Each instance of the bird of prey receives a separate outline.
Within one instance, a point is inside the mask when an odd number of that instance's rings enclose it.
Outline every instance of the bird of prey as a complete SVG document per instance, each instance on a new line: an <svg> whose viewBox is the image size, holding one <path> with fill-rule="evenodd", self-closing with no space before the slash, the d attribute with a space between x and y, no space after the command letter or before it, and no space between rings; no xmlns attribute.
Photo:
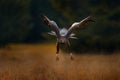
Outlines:
<svg viewBox="0 0 120 80"><path fill-rule="evenodd" d="M73 23L69 29L64 28L60 29L56 23L55 21L50 20L47 16L43 15L41 15L41 17L45 23L46 24L52 29L52 31L48 33L48 34L56 36L57 40L56 47L57 52L56 50L56 60L59 60L58 54L59 52L59 45L61 44L65 44L67 46L68 52L69 54L70 52L70 59L73 60L73 57L71 52L69 40L67 39L71 38L76 39L75 34L72 32L86 25L90 22L94 22L94 19L93 21L91 16L89 16L81 21L79 22L77 22Z"/></svg>

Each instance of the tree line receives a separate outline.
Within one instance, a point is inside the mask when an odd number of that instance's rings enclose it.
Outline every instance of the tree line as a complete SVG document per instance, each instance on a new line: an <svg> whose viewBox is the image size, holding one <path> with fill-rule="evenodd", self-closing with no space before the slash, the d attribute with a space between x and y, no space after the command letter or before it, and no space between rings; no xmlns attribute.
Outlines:
<svg viewBox="0 0 120 80"><path fill-rule="evenodd" d="M72 42L72 47L76 52L85 51L107 51L112 52L120 49L120 23L119 25L120 19L120 5L119 7L120 1L118 0L99 0L101 1L95 0L83 0L85 1L79 0L59 0L61 1L55 0L1 0L0 3L0 46L7 45L5 44L12 43L33 43L46 41L51 37L49 36L48 36L46 32L51 30L42 22L41 18L40 20L40 15L43 14L47 15L50 19L52 19L56 21L60 27L64 27L69 28L74 21L79 21L88 16L91 15L96 22L90 24L79 30L75 32L77 35L78 39L76 40L71 40Z"/></svg>

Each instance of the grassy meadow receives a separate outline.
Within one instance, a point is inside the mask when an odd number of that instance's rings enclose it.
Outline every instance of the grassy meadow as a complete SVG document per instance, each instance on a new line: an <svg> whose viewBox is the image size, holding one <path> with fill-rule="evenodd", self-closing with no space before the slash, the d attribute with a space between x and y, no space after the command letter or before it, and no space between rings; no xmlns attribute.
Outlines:
<svg viewBox="0 0 120 80"><path fill-rule="evenodd" d="M74 54L74 60L72 61L71 62L69 54L63 54L65 53L61 51L59 56L61 60L57 61L56 60L55 54L56 50L55 45L51 44L27 44L29 45L21 44L15 44L13 45L8 46L10 47L0 49L0 80L120 80L120 54L118 53L114 54L106 55L100 53L100 54L89 53L85 54L84 53L80 54Z"/></svg>

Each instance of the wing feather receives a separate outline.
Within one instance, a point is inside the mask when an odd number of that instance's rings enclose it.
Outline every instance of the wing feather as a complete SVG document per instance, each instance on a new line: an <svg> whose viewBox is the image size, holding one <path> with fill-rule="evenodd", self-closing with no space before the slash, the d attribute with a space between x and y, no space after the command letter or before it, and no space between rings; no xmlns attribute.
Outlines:
<svg viewBox="0 0 120 80"><path fill-rule="evenodd" d="M41 16L41 17L46 24L55 32L57 37L61 36L60 35L59 27L57 26L56 22L51 20L48 18L46 17L48 16L42 15Z"/></svg>
<svg viewBox="0 0 120 80"><path fill-rule="evenodd" d="M73 31L82 27L86 25L90 22L95 22L93 21L91 16L88 16L88 17L79 22L77 22L73 23L71 27L69 28L67 33L66 36L69 37L72 32L73 34Z"/></svg>

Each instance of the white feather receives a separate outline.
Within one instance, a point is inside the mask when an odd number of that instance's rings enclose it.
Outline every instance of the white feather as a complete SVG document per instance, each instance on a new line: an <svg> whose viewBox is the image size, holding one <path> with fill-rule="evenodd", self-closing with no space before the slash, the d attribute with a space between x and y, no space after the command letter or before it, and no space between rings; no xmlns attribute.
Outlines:
<svg viewBox="0 0 120 80"><path fill-rule="evenodd" d="M65 28L61 29L60 30L60 34L61 36L65 36L67 34L68 30Z"/></svg>
<svg viewBox="0 0 120 80"><path fill-rule="evenodd" d="M56 33L53 31L47 33L50 35L55 36L56 36Z"/></svg>

